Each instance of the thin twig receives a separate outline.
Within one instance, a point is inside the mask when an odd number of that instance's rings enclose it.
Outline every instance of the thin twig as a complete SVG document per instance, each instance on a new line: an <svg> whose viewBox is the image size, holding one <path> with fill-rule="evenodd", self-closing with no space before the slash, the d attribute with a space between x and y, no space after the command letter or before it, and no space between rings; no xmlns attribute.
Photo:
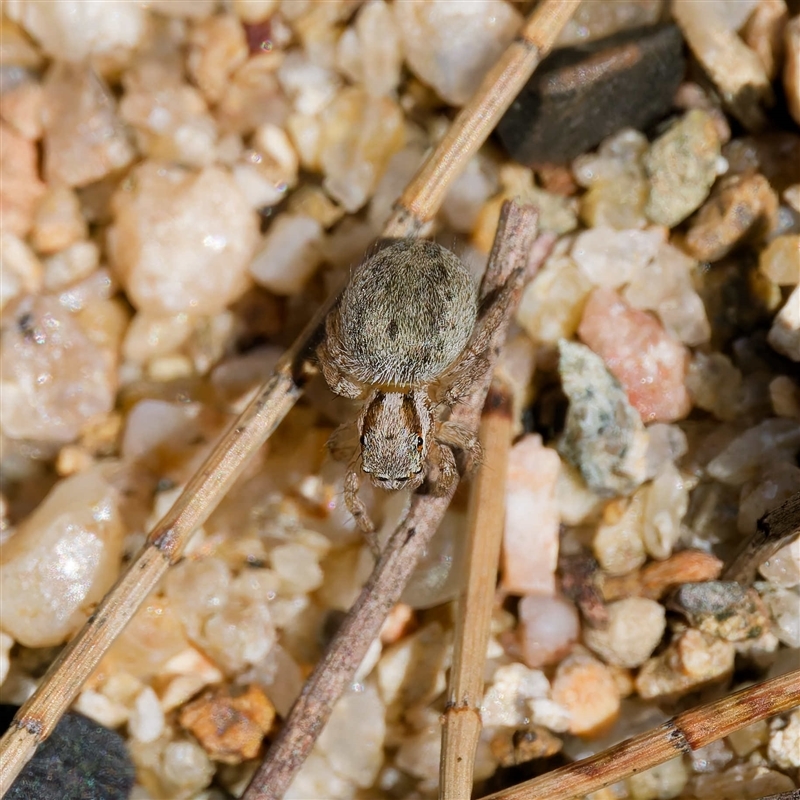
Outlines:
<svg viewBox="0 0 800 800"><path fill-rule="evenodd" d="M488 796L482 800L573 800L674 758L710 744L749 724L790 710L800 705L800 669L774 679L746 688L724 698L678 715L654 730L626 740L594 756L555 770L543 776Z"/></svg>
<svg viewBox="0 0 800 800"><path fill-rule="evenodd" d="M331 298L290 350L254 400L236 420L165 517L148 536L148 542L100 604L95 614L70 642L46 674L34 695L23 705L0 742L0 798L4 795L41 742L48 737L105 653L171 564L176 562L193 532L215 509L247 461L275 430L302 392L302 361L321 332L321 323L335 298ZM549 49L578 4L578 0L545 0L529 19L518 36L484 80L473 100L461 110L447 134L433 151L402 196L383 232L384 238L401 238L414 235L436 214L448 187L481 145Z"/></svg>
<svg viewBox="0 0 800 800"><path fill-rule="evenodd" d="M753 581L758 567L782 548L800 535L800 492L797 492L782 504L759 519L756 531L722 574L723 579L748 584Z"/></svg>
<svg viewBox="0 0 800 800"><path fill-rule="evenodd" d="M335 703L352 680L371 643L377 636L389 610L397 603L406 584L442 519L455 489L454 485L444 497L414 495L408 516L394 532L373 572L324 655L305 685L282 728L244 794L244 800L280 800L327 722ZM517 268L526 266L536 235L536 213L534 209L506 202L503 207L494 246L481 289L481 295L484 299ZM490 380L490 371L479 381L467 401L453 410L451 419L470 430L476 430ZM509 317L496 332L491 344L492 366L499 347L504 339Z"/></svg>
<svg viewBox="0 0 800 800"><path fill-rule="evenodd" d="M471 796L475 753L482 725L479 706L483 691L483 674L490 627L504 523L505 489L509 451L512 435L511 397L508 387L496 379L492 383L483 411L480 432L480 439L483 451L483 463L471 489L468 517L465 588L458 600L458 615L455 627L453 661L450 674L450 685L442 732L442 747L439 796L443 800L462 800Z"/></svg>

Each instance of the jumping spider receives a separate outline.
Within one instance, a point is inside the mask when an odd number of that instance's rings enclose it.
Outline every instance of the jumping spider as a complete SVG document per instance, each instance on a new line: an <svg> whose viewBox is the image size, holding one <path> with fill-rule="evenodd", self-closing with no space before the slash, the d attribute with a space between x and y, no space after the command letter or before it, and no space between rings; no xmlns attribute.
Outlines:
<svg viewBox="0 0 800 800"><path fill-rule="evenodd" d="M453 448L461 449L474 463L480 450L475 435L454 423L437 419L438 407L450 407L468 395L476 379L486 373L486 349L509 301L511 280L499 292L480 318L476 288L464 264L452 252L428 240L403 240L385 248L361 264L353 272L337 306L328 314L324 338L317 351L320 367L330 388L341 396L365 401L356 422L360 448L348 448L341 443L352 423L343 425L328 443L334 458L350 461L344 487L345 504L376 552L374 527L358 494L361 472L366 474L374 485L385 490L415 489L423 482L430 462L439 468L432 489L443 494L458 476Z"/></svg>

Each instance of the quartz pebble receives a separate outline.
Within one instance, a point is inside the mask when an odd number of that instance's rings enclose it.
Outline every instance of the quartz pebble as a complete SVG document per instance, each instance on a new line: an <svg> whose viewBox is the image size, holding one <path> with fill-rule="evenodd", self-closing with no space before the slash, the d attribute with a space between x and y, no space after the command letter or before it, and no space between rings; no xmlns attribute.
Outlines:
<svg viewBox="0 0 800 800"><path fill-rule="evenodd" d="M573 336L579 325L585 301L592 287L588 278L572 259L566 256L549 258L537 276L524 290L516 315L517 321L534 342L555 346L561 338L568 339Z"/></svg>
<svg viewBox="0 0 800 800"><path fill-rule="evenodd" d="M373 192L391 157L403 147L405 140L402 111L394 101L385 97L376 98L357 88L351 87L340 92L322 114L322 132L319 145L319 156L324 176L323 186L335 201L352 213L364 206Z"/></svg>
<svg viewBox="0 0 800 800"><path fill-rule="evenodd" d="M373 683L369 682L358 687L357 691L351 690L343 694L336 703L329 720L320 736L318 746L338 774L360 787L367 789L372 786L384 761L383 751L386 728L384 706L378 691ZM359 743L358 747L353 746L354 741Z"/></svg>
<svg viewBox="0 0 800 800"><path fill-rule="evenodd" d="M608 36L623 30L653 25L659 20L663 5L662 0L618 0L612 5L608 6L592 3L581 3L564 27L556 40L557 46L578 45Z"/></svg>
<svg viewBox="0 0 800 800"><path fill-rule="evenodd" d="M265 599L251 598L250 602L235 602L227 604L222 610L214 614L206 621L203 631L203 642L207 651L219 666L230 673L234 673L263 659L269 652L276 640L275 624Z"/></svg>
<svg viewBox="0 0 800 800"><path fill-rule="evenodd" d="M773 732L769 739L768 752L770 758L780 769L788 770L800 768L800 714L796 711L789 716L788 724L784 727Z"/></svg>
<svg viewBox="0 0 800 800"><path fill-rule="evenodd" d="M519 622L518 635L524 661L532 669L556 663L568 653L571 646L578 638L580 630L579 618L575 606L565 598L530 595L522 598L518 608Z"/></svg>
<svg viewBox="0 0 800 800"><path fill-rule="evenodd" d="M3 233L23 237L28 233L33 221L35 207L45 188L38 175L38 160L36 144L20 135L0 119L0 209L3 219Z"/></svg>
<svg viewBox="0 0 800 800"><path fill-rule="evenodd" d="M115 221L109 233L109 247L111 260L133 304L151 313L168 315L186 311L196 314L216 314L243 293L247 285L247 267L255 247L257 236L257 219L229 174L218 167L208 167L196 174L167 168L155 162L147 162L135 171L132 190L121 189L114 197ZM170 264L169 272L163 269L164 264Z"/></svg>
<svg viewBox="0 0 800 800"><path fill-rule="evenodd" d="M537 669L530 669L519 662L499 666L495 671L490 684L488 685L481 703L480 711L484 726L489 727L495 726L516 727L527 723L532 715L534 706L540 701L547 701L550 696L550 684L544 673ZM562 731L564 726L556 726Z"/></svg>
<svg viewBox="0 0 800 800"><path fill-rule="evenodd" d="M642 540L649 555L658 559L665 559L671 554L681 535L681 522L688 508L689 498L689 484L672 463L668 463L647 489L647 496L644 511L644 524L642 534Z"/></svg>
<svg viewBox="0 0 800 800"><path fill-rule="evenodd" d="M706 198L717 176L720 142L712 117L703 110L691 110L653 143L644 158L644 167L650 182L650 193L645 209L648 218L655 223L671 227L682 221L698 208Z"/></svg>
<svg viewBox="0 0 800 800"><path fill-rule="evenodd" d="M589 296L578 331L580 339L603 359L609 370L622 384L632 405L646 422L671 422L686 416L692 405L684 383L688 353L683 345L673 339L655 319L646 313L632 308L611 290L598 288Z"/></svg>
<svg viewBox="0 0 800 800"><path fill-rule="evenodd" d="M50 254L64 249L87 237L87 226L82 216L77 195L66 186L56 185L48 190L40 200L36 210L31 238L33 246L39 253Z"/></svg>
<svg viewBox="0 0 800 800"><path fill-rule="evenodd" d="M117 493L106 480L101 468L86 471L60 481L32 514L20 523L13 536L5 542L0 567L0 602L3 608L2 629L29 648L61 644L83 624L96 604L115 581L119 567L125 530L119 509Z"/></svg>
<svg viewBox="0 0 800 800"><path fill-rule="evenodd" d="M592 543L593 551L602 569L610 575L623 575L641 566L645 561L647 556L643 539L644 515L648 489L642 488L636 492L630 500L622 499L613 501L605 509Z"/></svg>
<svg viewBox="0 0 800 800"><path fill-rule="evenodd" d="M622 387L606 368L601 359L585 346L561 340L559 344L560 355L559 368L563 388L570 401L563 437L558 447L564 457L578 468L590 489L603 496L632 493L644 479L647 438L641 419L629 402Z"/></svg>
<svg viewBox="0 0 800 800"><path fill-rule="evenodd" d="M62 290L77 282L87 278L99 267L100 257L99 247L95 242L82 240L73 244L45 259L44 286L51 291Z"/></svg>
<svg viewBox="0 0 800 800"><path fill-rule="evenodd" d="M763 515L779 506L797 492L800 492L800 468L789 462L779 462L779 463L767 465L754 480L743 486L741 496L738 519L738 530L745 536L753 535L756 531L758 521Z"/></svg>
<svg viewBox="0 0 800 800"><path fill-rule="evenodd" d="M774 464L780 461L793 461L798 447L800 447L800 424L790 419L773 418L766 420L751 428L735 438L714 458L708 463L706 470L710 476L723 483L738 486L757 477L760 470L768 464Z"/></svg>
<svg viewBox="0 0 800 800"><path fill-rule="evenodd" d="M144 8L132 3L120 3L110 0L88 3L77 0L20 0L8 4L6 12L10 18L19 23L41 46L47 54L58 60L69 61L79 61L95 54L105 54L120 50L131 50L137 45L145 30L146 22Z"/></svg>
<svg viewBox="0 0 800 800"><path fill-rule="evenodd" d="M128 166L133 160L135 152L117 115L114 97L100 77L89 66L55 63L44 79L44 171L48 181L60 182L72 187L83 186L101 179ZM55 2L55 6L74 4ZM110 3L93 4L107 7Z"/></svg>
<svg viewBox="0 0 800 800"><path fill-rule="evenodd" d="M709 682L720 679L732 671L735 654L733 643L706 635L690 628L680 635L659 655L650 659L642 666L636 679L636 690L643 699L676 697L696 689Z"/></svg>
<svg viewBox="0 0 800 800"><path fill-rule="evenodd" d="M587 276L593 285L616 289L630 282L651 261L655 258L658 247L664 242L666 233L664 229L655 227L645 231L635 230L627 230L617 231L611 228L595 227L581 233L576 237L571 253L573 259Z"/></svg>
<svg viewBox="0 0 800 800"><path fill-rule="evenodd" d="M348 781L337 774L326 757L317 750L312 750L286 791L284 795L285 800L309 800L309 798L323 798L330 797L352 799L355 794L355 787Z"/></svg>
<svg viewBox="0 0 800 800"><path fill-rule="evenodd" d="M42 123L43 89L40 83L32 81L26 81L13 88L5 90L0 96L0 117L24 138L33 141L40 139L42 134Z"/></svg>
<svg viewBox="0 0 800 800"><path fill-rule="evenodd" d="M666 331L676 339L689 346L695 346L710 341L711 328L702 299L694 288L693 277L698 264L672 245L665 242L659 244L654 257L637 272L623 293L624 299L634 308L653 311L658 315Z"/></svg>
<svg viewBox="0 0 800 800"><path fill-rule="evenodd" d="M766 580L775 585L787 588L800 585L800 537L793 542L784 546L759 567L759 572Z"/></svg>
<svg viewBox="0 0 800 800"><path fill-rule="evenodd" d="M465 5L451 3L447 0L435 0L423 4L410 0L399 0L393 7L407 64L417 77L434 88L441 98L452 105L461 106L471 97L476 86L516 34L520 26L521 16L510 4L499 0L476 0Z"/></svg>
<svg viewBox="0 0 800 800"><path fill-rule="evenodd" d="M721 353L715 352L707 354L699 351L693 354L686 376L686 385L695 406L713 413L718 420L729 421L735 419L739 414L743 399L742 374L729 357Z"/></svg>
<svg viewBox="0 0 800 800"><path fill-rule="evenodd" d="M15 643L13 638L4 632L0 631L0 685L1 687L8 674L10 667L10 652Z"/></svg>
<svg viewBox="0 0 800 800"><path fill-rule="evenodd" d="M771 381L769 387L769 394L773 410L776 416L789 418L800 421L800 387L787 376L778 376Z"/></svg>
<svg viewBox="0 0 800 800"><path fill-rule="evenodd" d="M584 633L584 640L587 646L603 659L607 664L629 668L640 666L652 653L661 640L666 626L664 607L655 601L640 597L634 597L611 603L608 607L609 625L603 629L585 628Z"/></svg>
<svg viewBox="0 0 800 800"><path fill-rule="evenodd" d="M796 15L785 25L785 47L786 55L784 66L783 79L789 110L796 123L800 125L800 78L798 74L800 70L800 18Z"/></svg>
<svg viewBox="0 0 800 800"><path fill-rule="evenodd" d="M146 686L135 699L130 717L128 721L128 730L132 737L139 742L147 743L152 742L159 738L164 730L165 722L164 714L157 696L153 689Z"/></svg>
<svg viewBox="0 0 800 800"><path fill-rule="evenodd" d="M555 499L555 488L561 461L554 450L544 447L540 435L527 435L513 446L510 453L506 489L506 506L502 564L502 586L506 591L516 594L537 594L552 595L555 590L555 571L558 553L558 536L559 526L558 509Z"/></svg>
<svg viewBox="0 0 800 800"><path fill-rule="evenodd" d="M215 761L230 764L237 764L255 757L259 752L263 737L269 732L275 717L275 709L263 691L256 686L215 689L183 707L180 712L179 721L182 727L193 734L202 745L207 754Z"/></svg>
<svg viewBox="0 0 800 800"><path fill-rule="evenodd" d="M272 225L264 238L249 267L250 273L258 284L278 295L298 294L322 261L323 230L319 222L308 216L302 215L282 214Z"/></svg>
<svg viewBox="0 0 800 800"><path fill-rule="evenodd" d="M209 103L216 103L220 101L227 88L231 76L248 58L248 49L244 27L233 15L216 15L203 20L193 27L189 41L190 47L187 60L189 74Z"/></svg>
<svg viewBox="0 0 800 800"><path fill-rule="evenodd" d="M770 281L779 285L790 286L800 283L800 234L778 236L773 239L759 255L759 269Z"/></svg>
<svg viewBox="0 0 800 800"><path fill-rule="evenodd" d="M78 320L52 296L39 295L25 297L14 309L14 324L5 331L0 344L0 360L3 401L0 411L0 423L7 437L66 443L76 439L84 425L91 420L109 412L115 403L116 379L113 358L107 349L94 343Z"/></svg>
<svg viewBox="0 0 800 800"><path fill-rule="evenodd" d="M553 681L552 692L553 700L563 706L569 714L569 732L576 735L588 735L612 723L618 715L620 707L620 697L617 685L609 668L591 656L581 653L577 653L570 656L559 664Z"/></svg>
<svg viewBox="0 0 800 800"><path fill-rule="evenodd" d="M772 630L780 641L791 648L800 648L800 602L800 591L795 587L790 589L780 588L764 593L764 599L774 624Z"/></svg>
<svg viewBox="0 0 800 800"><path fill-rule="evenodd" d="M689 777L688 771L683 758L679 756L654 767L635 773L625 780L632 800L663 800L680 797Z"/></svg>
<svg viewBox="0 0 800 800"><path fill-rule="evenodd" d="M686 236L686 244L690 252L701 261L712 262L720 260L745 238L754 239L764 236L775 225L779 200L767 181L761 174L734 176L721 182L719 187L705 203L692 221Z"/></svg>
<svg viewBox="0 0 800 800"><path fill-rule="evenodd" d="M780 312L776 315L768 335L768 342L777 352L797 362L800 361L800 287L796 287L789 297Z"/></svg>
<svg viewBox="0 0 800 800"><path fill-rule="evenodd" d="M35 293L41 290L43 282L43 266L35 254L25 241L12 233L3 230L0 234L0 262L2 266L0 273L0 309L24 293Z"/></svg>

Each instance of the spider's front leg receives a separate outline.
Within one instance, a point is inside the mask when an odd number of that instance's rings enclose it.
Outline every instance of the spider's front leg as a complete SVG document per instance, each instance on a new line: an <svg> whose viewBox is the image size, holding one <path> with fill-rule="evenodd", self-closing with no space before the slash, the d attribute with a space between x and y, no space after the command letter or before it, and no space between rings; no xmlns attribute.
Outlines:
<svg viewBox="0 0 800 800"><path fill-rule="evenodd" d="M452 452L451 448L456 448L462 451L466 457L466 466L467 472L471 472L480 463L481 457L481 447L477 435L458 423L447 421L439 424L436 434L436 440Z"/></svg>
<svg viewBox="0 0 800 800"><path fill-rule="evenodd" d="M366 506L358 496L358 492L360 484L360 476L357 470L351 465L344 482L344 500L346 506L366 540L376 559L382 554L380 549L374 525L369 516Z"/></svg>

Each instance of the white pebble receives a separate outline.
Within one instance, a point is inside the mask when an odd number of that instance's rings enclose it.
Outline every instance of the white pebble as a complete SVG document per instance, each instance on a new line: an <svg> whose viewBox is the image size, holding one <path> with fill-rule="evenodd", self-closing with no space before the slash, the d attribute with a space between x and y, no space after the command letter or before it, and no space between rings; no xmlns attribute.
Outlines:
<svg viewBox="0 0 800 800"><path fill-rule="evenodd" d="M579 234L575 240L571 253L574 260L594 285L610 288L617 288L637 278L639 274L655 256L659 246L664 240L666 233L664 228L654 227L644 231L636 230L617 231L611 228L597 227Z"/></svg>
<svg viewBox="0 0 800 800"><path fill-rule="evenodd" d="M783 728L772 733L769 740L768 751L769 758L781 769L790 770L800 767L800 712L796 711L791 714L788 724Z"/></svg>
<svg viewBox="0 0 800 800"><path fill-rule="evenodd" d="M106 727L117 728L124 724L130 718L130 711L127 706L109 697L105 694L91 689L85 689L78 697L73 706L74 710L84 715Z"/></svg>
<svg viewBox="0 0 800 800"><path fill-rule="evenodd" d="M201 746L195 742L190 740L170 742L165 746L162 758L161 771L164 778L183 796L190 796L208 786L214 775L215 767Z"/></svg>
<svg viewBox="0 0 800 800"><path fill-rule="evenodd" d="M10 651L14 644L14 639L6 633L0 631L0 685L2 685L8 674L10 667Z"/></svg>
<svg viewBox="0 0 800 800"><path fill-rule="evenodd" d="M544 447L540 435L527 435L512 447L509 457L508 476L506 487L506 508L502 563L502 585L506 591L516 594L553 594L555 589L555 572L558 553L559 520L555 492L561 462L557 453L550 448Z"/></svg>
<svg viewBox="0 0 800 800"><path fill-rule="evenodd" d="M574 605L564 598L531 595L523 598L519 603L518 612L520 620L519 638L524 660L529 667L535 668L555 663L566 654L571 646L578 638L580 631L580 623L577 611Z"/></svg>
<svg viewBox="0 0 800 800"><path fill-rule="evenodd" d="M105 479L101 468L93 468L58 482L36 510L19 525L15 533L4 545L3 562L0 566L0 604L3 610L3 628L22 644L31 647L42 647L62 643L82 625L118 576L125 530L118 506L117 493Z"/></svg>
<svg viewBox="0 0 800 800"><path fill-rule="evenodd" d="M311 549L298 544L290 543L277 546L272 551L270 555L271 564L276 573L281 577L283 593L302 595L314 591L322 584L323 574L318 562L318 557Z"/></svg>
<svg viewBox="0 0 800 800"><path fill-rule="evenodd" d="M589 647L609 664L629 668L640 666L651 654L662 638L666 624L664 607L655 601L639 597L631 597L609 604L608 609L609 621L606 629L585 627L584 632L584 640Z"/></svg>
<svg viewBox="0 0 800 800"><path fill-rule="evenodd" d="M308 280L322 261L321 247L323 236L322 227L318 221L308 216L282 214L272 224L250 266L250 273L257 283L275 294L290 295L299 293Z"/></svg>
<svg viewBox="0 0 800 800"><path fill-rule="evenodd" d="M0 309L4 307L7 303L24 293L35 293L41 289L43 281L43 268L36 255L25 241L7 230L2 230L0 236Z"/></svg>
<svg viewBox="0 0 800 800"><path fill-rule="evenodd" d="M764 578L775 585L787 588L800 585L800 537L793 542L783 547L759 567L759 571Z"/></svg>
<svg viewBox="0 0 800 800"><path fill-rule="evenodd" d="M152 688L148 686L143 689L136 698L128 723L128 729L132 737L139 742L146 743L152 742L159 738L164 730L165 722L164 714L157 696Z"/></svg>
<svg viewBox="0 0 800 800"><path fill-rule="evenodd" d="M649 555L658 559L664 559L670 556L681 535L681 522L688 508L689 496L689 485L673 464L669 462L648 488L644 514L644 524L642 539Z"/></svg>
<svg viewBox="0 0 800 800"><path fill-rule="evenodd" d="M531 713L530 702L537 699L550 699L550 684L543 672L536 669L530 669L521 663L512 663L498 668L495 672L491 683L485 692L481 705L480 712L484 727L500 726L516 727L527 723Z"/></svg>
<svg viewBox="0 0 800 800"><path fill-rule="evenodd" d="M204 627L205 642L209 653L221 667L232 674L263 659L269 652L276 640L275 629L269 607L264 602L253 602L247 605L236 603L229 604L220 612L210 617Z"/></svg>

